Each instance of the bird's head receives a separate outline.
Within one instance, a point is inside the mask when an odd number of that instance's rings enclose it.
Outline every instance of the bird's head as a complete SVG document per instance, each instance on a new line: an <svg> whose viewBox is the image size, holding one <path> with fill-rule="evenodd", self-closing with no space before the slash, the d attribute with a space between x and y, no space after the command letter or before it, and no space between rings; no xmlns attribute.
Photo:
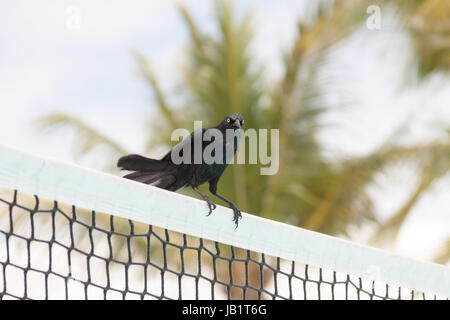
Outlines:
<svg viewBox="0 0 450 320"><path fill-rule="evenodd" d="M230 114L222 121L220 125L226 129L243 129L244 121L242 115L238 114Z"/></svg>

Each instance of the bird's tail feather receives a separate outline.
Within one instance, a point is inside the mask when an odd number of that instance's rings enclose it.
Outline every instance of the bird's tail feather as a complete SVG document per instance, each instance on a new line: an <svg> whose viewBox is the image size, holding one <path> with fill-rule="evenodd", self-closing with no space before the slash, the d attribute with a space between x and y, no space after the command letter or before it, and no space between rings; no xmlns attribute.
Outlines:
<svg viewBox="0 0 450 320"><path fill-rule="evenodd" d="M149 184L157 180L163 176L165 172L153 172L138 171L131 173L124 176L124 178L144 183Z"/></svg>
<svg viewBox="0 0 450 320"><path fill-rule="evenodd" d="M169 190L173 190L174 184L176 180L172 174L164 172L153 172L137 171L124 176L124 178L147 184L161 188Z"/></svg>
<svg viewBox="0 0 450 320"><path fill-rule="evenodd" d="M145 157L135 154L124 156L119 159L117 165L122 170L131 170L135 171L139 170L146 171L159 171L164 169L167 167L168 163L164 161L160 160L153 159Z"/></svg>
<svg viewBox="0 0 450 320"><path fill-rule="evenodd" d="M130 170L135 172L125 175L124 178L125 178L165 189L171 190L175 188L174 184L176 180L170 169L170 162L148 158L135 154L125 156L121 157L118 161L117 166L123 170Z"/></svg>

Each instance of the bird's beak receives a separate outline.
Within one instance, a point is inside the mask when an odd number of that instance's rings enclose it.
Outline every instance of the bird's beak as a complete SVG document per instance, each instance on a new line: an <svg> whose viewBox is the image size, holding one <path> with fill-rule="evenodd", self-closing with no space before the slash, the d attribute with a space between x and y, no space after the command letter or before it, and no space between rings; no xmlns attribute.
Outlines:
<svg viewBox="0 0 450 320"><path fill-rule="evenodd" d="M239 120L235 120L233 123L233 126L237 128L241 128L241 124Z"/></svg>

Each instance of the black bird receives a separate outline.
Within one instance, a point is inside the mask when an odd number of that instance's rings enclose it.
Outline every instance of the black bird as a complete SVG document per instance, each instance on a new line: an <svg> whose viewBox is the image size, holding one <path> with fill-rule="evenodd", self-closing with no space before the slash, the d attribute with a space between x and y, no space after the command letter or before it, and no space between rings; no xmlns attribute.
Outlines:
<svg viewBox="0 0 450 320"><path fill-rule="evenodd" d="M209 191L216 197L227 203L234 213L233 220L238 227L238 221L241 217L241 212L233 203L217 193L217 185L220 178L229 163L237 151L239 142L243 127L244 121L243 117L239 114L231 114L215 127L204 129L200 129L193 132L170 151L160 160L152 159L135 154L124 156L118 160L117 166L123 170L130 170L134 172L124 176L126 178L172 191L178 190L183 187L190 187L198 193L207 203L209 210L208 217L216 207L216 206L205 194L198 189L198 186L209 181ZM201 157L201 164L198 160L194 162L194 141L200 142L202 154L206 147L215 141L215 137L208 141L204 141L203 136L209 129L217 129L219 142L222 144L223 156L219 161L207 162ZM191 154L189 163L174 163L173 157L175 153L182 158L183 155L183 147L190 147ZM234 133L231 141L226 141L227 132ZM210 155L214 156L216 152L212 151Z"/></svg>

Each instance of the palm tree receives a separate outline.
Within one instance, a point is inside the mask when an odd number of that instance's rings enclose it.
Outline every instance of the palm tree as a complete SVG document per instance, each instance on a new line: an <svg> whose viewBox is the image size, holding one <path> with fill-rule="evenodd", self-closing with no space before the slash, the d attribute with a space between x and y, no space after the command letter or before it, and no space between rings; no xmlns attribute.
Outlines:
<svg viewBox="0 0 450 320"><path fill-rule="evenodd" d="M186 98L181 105L171 105L162 90L149 62L142 54L135 52L135 56L144 77L154 94L159 121L153 121L145 153L153 149L156 144L166 144L172 130L182 127L190 129L193 119L209 120L206 125L216 124L227 114L235 112L243 114L248 128L280 128L280 169L277 175L262 176L255 165L234 165L225 174L219 186L225 197L235 200L243 210L272 219L286 221L302 227L330 234L347 234L348 225L360 226L369 222L377 227L371 241L378 245L382 239L394 239L411 210L417 202L435 182L447 174L450 166L450 138L417 145L404 145L399 142L403 129L398 132L374 151L362 157L350 157L345 160L330 160L323 156L323 147L317 139L321 130L320 117L329 110L319 99L327 89L315 79L323 58L330 49L359 30L367 17L366 9L370 3L363 0L345 0L317 6L317 20L310 24L299 23L297 37L284 59L284 74L280 80L269 83L261 77L262 67L254 63L248 49L253 37L250 26L250 15L237 19L229 1L216 1L216 19L219 36L215 37L200 30L185 6L177 6L189 32L188 63L182 71L183 94ZM414 36L418 68L422 78L436 71L448 70L450 63L448 40L448 5L445 1L425 0L389 4L389 8L397 11L404 28ZM405 203L385 222L378 221L372 198L367 193L367 187L373 183L378 175L393 167L406 164L415 165L417 178L416 186ZM40 120L47 126L62 124L76 129L85 142L80 151L86 155L95 145L106 145L116 157L125 154L127 150L74 117L55 112ZM251 285L259 288L259 270L250 269L248 278ZM448 245L446 251L440 254L438 262L447 262L450 252ZM245 273L238 266L233 271L235 280ZM237 251L237 256L246 255L244 251ZM234 297L239 297L237 291L232 293ZM246 298L255 298L249 292Z"/></svg>

